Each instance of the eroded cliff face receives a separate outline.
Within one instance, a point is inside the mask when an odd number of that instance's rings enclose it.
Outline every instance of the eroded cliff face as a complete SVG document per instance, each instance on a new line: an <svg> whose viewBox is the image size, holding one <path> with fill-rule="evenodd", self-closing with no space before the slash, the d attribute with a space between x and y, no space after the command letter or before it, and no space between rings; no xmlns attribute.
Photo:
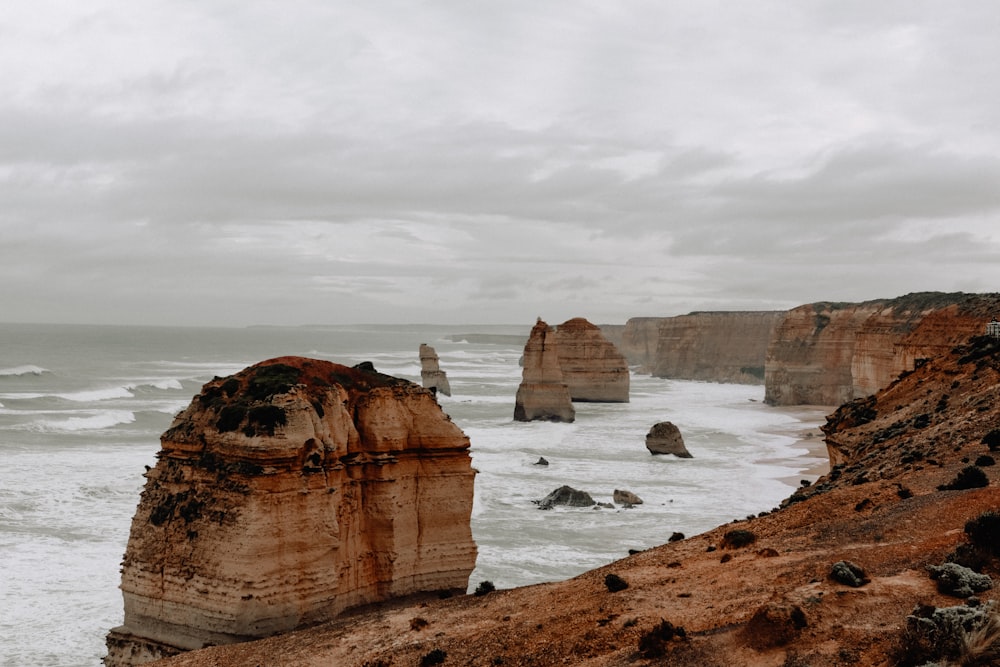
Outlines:
<svg viewBox="0 0 1000 667"><path fill-rule="evenodd" d="M583 318L573 318L556 327L557 356L563 379L569 390L571 400L581 402L628 402L630 383L628 364L625 358L611 342L605 338L600 328Z"/></svg>
<svg viewBox="0 0 1000 667"><path fill-rule="evenodd" d="M982 332L986 322L1000 309L1000 294L974 294L918 293L892 299L850 304L822 302L801 306L790 311L776 329L767 353L765 380L765 402L774 405L814 404L834 405L872 394L889 383L902 372L912 370L919 361L940 355L971 336Z"/></svg>
<svg viewBox="0 0 1000 667"><path fill-rule="evenodd" d="M766 352L776 326L784 316L784 311L757 311L735 312L699 312L681 316L661 318L630 318L622 335L622 349L631 363L639 366L640 372L647 372L657 377L679 379L748 384L759 384L763 383Z"/></svg>
<svg viewBox="0 0 1000 667"><path fill-rule="evenodd" d="M262 362L235 375L210 381L162 436L158 464L150 471L133 522L121 571L126 621L109 633L107 665L131 665L192 649L263 637L331 619L349 607L422 591L465 590L477 555L470 528L474 477L467 438L440 408L430 392L412 383L367 370L293 356Z"/></svg>
<svg viewBox="0 0 1000 667"><path fill-rule="evenodd" d="M515 397L514 420L519 421L534 421L538 420L568 422L574 421L575 413L568 386L564 380L562 370L559 362L558 339L554 331L542 319L537 320L524 347L522 378Z"/></svg>

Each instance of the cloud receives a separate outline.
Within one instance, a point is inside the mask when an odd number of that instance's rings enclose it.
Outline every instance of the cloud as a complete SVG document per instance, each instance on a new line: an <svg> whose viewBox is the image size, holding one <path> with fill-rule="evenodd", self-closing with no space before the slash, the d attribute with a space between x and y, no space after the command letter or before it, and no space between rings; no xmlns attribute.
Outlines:
<svg viewBox="0 0 1000 667"><path fill-rule="evenodd" d="M530 321L539 314L555 322L577 315L605 321L710 308L779 308L819 299L865 299L923 289L993 290L999 282L1000 134L1000 94L985 84L1000 75L1000 48L989 28L998 16L992 3L752 3L505 3L501 5L418 5L387 0L358 4L211 0L193 5L15 0L0 27L0 277L5 283L0 309L10 319L229 324L340 321Z"/></svg>

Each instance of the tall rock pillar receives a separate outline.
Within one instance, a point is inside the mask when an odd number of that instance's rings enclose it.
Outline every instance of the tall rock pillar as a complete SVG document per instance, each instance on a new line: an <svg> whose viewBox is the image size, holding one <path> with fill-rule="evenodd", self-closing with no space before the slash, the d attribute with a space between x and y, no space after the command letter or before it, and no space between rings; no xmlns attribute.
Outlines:
<svg viewBox="0 0 1000 667"><path fill-rule="evenodd" d="M522 379L516 395L514 417L516 421L528 421L543 420L563 422L573 422L576 417L568 386L564 381L559 361L557 338L553 330L539 318L532 330L524 349Z"/></svg>

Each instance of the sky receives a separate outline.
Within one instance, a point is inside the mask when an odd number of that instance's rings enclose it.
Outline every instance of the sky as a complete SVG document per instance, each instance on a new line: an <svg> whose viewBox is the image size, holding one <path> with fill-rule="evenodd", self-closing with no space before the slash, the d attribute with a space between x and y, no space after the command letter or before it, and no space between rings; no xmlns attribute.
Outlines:
<svg viewBox="0 0 1000 667"><path fill-rule="evenodd" d="M397 323L558 323L575 316L610 325L637 316L670 316L697 310L774 310L817 301L858 301L922 291L1000 292L1000 5L992 0L753 0L477 1L315 0L5 0L0 11L0 321L201 325Z"/></svg>

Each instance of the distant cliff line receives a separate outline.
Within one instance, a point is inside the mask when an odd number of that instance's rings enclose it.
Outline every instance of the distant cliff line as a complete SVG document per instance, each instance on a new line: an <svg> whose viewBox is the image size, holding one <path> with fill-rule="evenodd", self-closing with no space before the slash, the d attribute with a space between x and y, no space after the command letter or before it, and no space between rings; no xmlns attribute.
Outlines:
<svg viewBox="0 0 1000 667"><path fill-rule="evenodd" d="M918 364L968 340L970 336L982 334L987 321L1000 314L1000 294L923 292L861 302L816 302L785 311L701 311L673 317L638 317L629 319L624 327L601 327L607 337L613 341L637 371L664 378L765 385L765 402L774 405L834 405L872 394Z"/></svg>

